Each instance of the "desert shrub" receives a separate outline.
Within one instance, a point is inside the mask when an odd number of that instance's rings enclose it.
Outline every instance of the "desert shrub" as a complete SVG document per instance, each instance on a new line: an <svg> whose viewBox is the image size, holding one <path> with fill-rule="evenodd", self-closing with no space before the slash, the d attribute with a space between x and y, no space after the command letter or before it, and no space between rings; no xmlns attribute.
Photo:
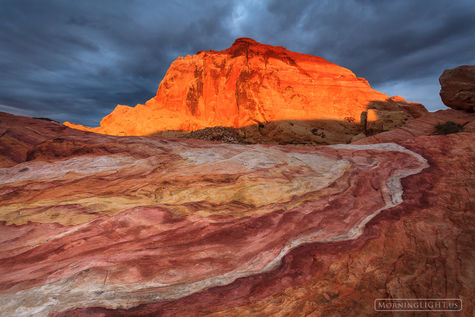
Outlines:
<svg viewBox="0 0 475 317"><path fill-rule="evenodd" d="M345 116L344 121L348 123L353 123L355 122L355 118L351 117L346 117Z"/></svg>
<svg viewBox="0 0 475 317"><path fill-rule="evenodd" d="M321 131L317 128L314 128L311 130L312 134L313 134L322 138L325 138L326 136L324 131L322 128Z"/></svg>
<svg viewBox="0 0 475 317"><path fill-rule="evenodd" d="M450 121L448 121L444 123L440 123L435 126L435 132L432 134L441 135L445 135L449 134L456 133L463 131L463 125Z"/></svg>

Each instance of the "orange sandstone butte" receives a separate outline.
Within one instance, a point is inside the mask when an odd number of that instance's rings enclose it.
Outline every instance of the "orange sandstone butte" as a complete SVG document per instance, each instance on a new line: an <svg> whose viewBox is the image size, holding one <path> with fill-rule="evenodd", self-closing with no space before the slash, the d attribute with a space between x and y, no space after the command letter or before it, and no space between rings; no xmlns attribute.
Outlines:
<svg viewBox="0 0 475 317"><path fill-rule="evenodd" d="M282 120L313 120L318 119L346 121L359 123L362 112L370 108L381 108L382 102L385 110L402 110L413 117L417 117L427 111L421 104L408 104L400 97L391 99L386 95L371 88L366 79L357 77L351 71L318 57L289 51L283 47L261 44L249 38L238 38L229 49L221 51L201 51L192 56L179 57L173 62L159 86L156 96L146 102L133 107L118 104L113 112L102 119L99 127L92 128L65 122L67 126L82 130L114 135L149 135L160 131L173 130L192 131L208 127L221 126L238 128L256 124Z"/></svg>

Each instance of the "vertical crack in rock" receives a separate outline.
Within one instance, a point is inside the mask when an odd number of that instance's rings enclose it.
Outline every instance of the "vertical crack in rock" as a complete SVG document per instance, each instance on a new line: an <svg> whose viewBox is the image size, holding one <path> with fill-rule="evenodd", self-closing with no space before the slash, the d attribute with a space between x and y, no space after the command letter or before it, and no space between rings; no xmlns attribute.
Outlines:
<svg viewBox="0 0 475 317"><path fill-rule="evenodd" d="M203 70L196 65L194 73L194 80L188 90L186 97L186 104L188 108L193 116L200 116L199 109L199 102L203 95Z"/></svg>

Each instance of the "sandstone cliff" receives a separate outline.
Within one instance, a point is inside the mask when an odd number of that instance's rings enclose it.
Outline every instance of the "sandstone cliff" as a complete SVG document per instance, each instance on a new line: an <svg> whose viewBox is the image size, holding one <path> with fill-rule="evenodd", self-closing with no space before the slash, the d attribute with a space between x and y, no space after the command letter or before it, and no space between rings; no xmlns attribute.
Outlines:
<svg viewBox="0 0 475 317"><path fill-rule="evenodd" d="M145 103L132 107L118 105L112 113L103 118L99 128L90 128L65 122L65 124L77 129L113 135L149 135L157 132L170 130L189 131L218 126L239 128L272 122L290 122L313 120L335 121L333 123L320 126L318 122L313 122L309 129L307 123L292 129L297 138L311 137L317 143L346 143L356 134L364 131L345 126L339 128L338 123L348 123L359 124L362 113L371 107L376 112L370 120L377 121L381 118L389 117L384 128L382 122L375 132L383 131L402 125L409 118L417 117L427 111L422 105L407 103L402 98L390 100L388 96L371 88L365 79L357 77L349 70L329 62L322 58L289 51L283 47L261 44L249 38L240 38L228 49L221 51L202 51L193 56L180 57L173 62L159 86L156 96ZM328 141L310 132L315 128L319 128L328 135L338 135L337 141ZM277 123L281 129L287 130L287 125Z"/></svg>

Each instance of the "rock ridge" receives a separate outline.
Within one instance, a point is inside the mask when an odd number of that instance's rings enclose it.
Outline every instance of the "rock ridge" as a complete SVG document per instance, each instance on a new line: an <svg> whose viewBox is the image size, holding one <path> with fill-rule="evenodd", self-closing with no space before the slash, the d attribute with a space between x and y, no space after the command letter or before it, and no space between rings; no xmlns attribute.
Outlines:
<svg viewBox="0 0 475 317"><path fill-rule="evenodd" d="M398 106L386 95L371 88L365 79L359 78L349 70L327 61L323 58L290 51L281 46L262 44L249 38L239 38L227 49L220 51L200 51L195 56L178 57L171 65L159 86L155 97L134 107L119 105L101 121L100 127L90 128L65 122L65 124L77 129L113 135L148 135L163 131L191 131L211 127L227 127L240 128L265 123L287 120L333 120L342 122L346 119L359 124L362 112L372 108L389 116L395 125L399 126L404 123L404 118L412 118L423 112L427 112L422 105L399 100L405 107ZM330 132L338 128L336 123L333 127L325 127ZM306 129L301 129L305 135L309 133Z"/></svg>

